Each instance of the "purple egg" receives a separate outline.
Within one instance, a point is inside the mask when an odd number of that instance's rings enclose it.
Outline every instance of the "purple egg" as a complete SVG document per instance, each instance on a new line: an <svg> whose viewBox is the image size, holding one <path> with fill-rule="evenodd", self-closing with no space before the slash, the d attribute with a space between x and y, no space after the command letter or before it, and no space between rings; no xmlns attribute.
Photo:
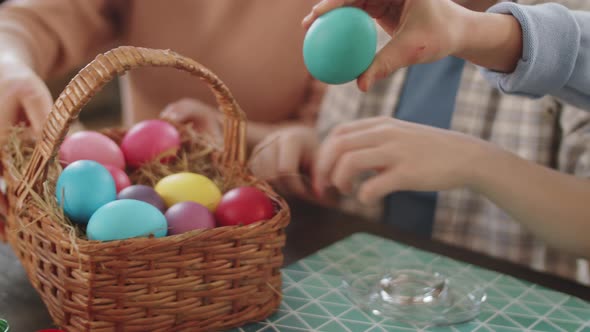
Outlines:
<svg viewBox="0 0 590 332"><path fill-rule="evenodd" d="M156 191L152 188L148 186L144 185L134 185L127 187L120 191L116 199L132 199L146 202L154 206L164 213L166 210L166 206L163 200Z"/></svg>
<svg viewBox="0 0 590 332"><path fill-rule="evenodd" d="M172 235L179 234L193 230L200 229L213 228L215 225L215 221L213 216L209 209L202 205L191 201L187 201L178 203L169 208L165 214L165 216L168 222L168 235Z"/></svg>

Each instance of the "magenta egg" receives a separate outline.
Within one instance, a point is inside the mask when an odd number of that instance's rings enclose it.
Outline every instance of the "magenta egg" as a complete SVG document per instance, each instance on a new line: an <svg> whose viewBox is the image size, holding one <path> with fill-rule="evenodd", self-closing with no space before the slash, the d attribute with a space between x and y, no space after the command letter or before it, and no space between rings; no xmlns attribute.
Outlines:
<svg viewBox="0 0 590 332"><path fill-rule="evenodd" d="M121 169L125 169L125 159L123 153L117 144L112 140L106 136L97 132L89 131L81 131L68 136L61 145L59 151L59 159L63 167L79 160L90 160L95 161L103 165L111 165Z"/></svg>
<svg viewBox="0 0 590 332"><path fill-rule="evenodd" d="M147 120L134 125L127 133L124 137L121 143L121 148L128 164L134 167L138 167L145 163L156 159L157 158L163 159L175 155L180 147L180 135L176 128L166 121L158 120Z"/></svg>
<svg viewBox="0 0 590 332"><path fill-rule="evenodd" d="M187 201L178 203L169 208L165 215L168 222L168 228L169 226L168 234L171 235L179 234L198 229L206 229L215 227L215 221L213 216L209 209L202 205L191 201Z"/></svg>
<svg viewBox="0 0 590 332"><path fill-rule="evenodd" d="M125 172L121 169L111 165L104 165L107 170L109 171L115 182L117 193L131 185L131 182L129 178Z"/></svg>
<svg viewBox="0 0 590 332"><path fill-rule="evenodd" d="M132 199L146 202L154 206L164 213L166 210L166 206L163 200L156 191L152 188L148 186L144 185L132 185L120 191L117 197L118 200L125 199Z"/></svg>

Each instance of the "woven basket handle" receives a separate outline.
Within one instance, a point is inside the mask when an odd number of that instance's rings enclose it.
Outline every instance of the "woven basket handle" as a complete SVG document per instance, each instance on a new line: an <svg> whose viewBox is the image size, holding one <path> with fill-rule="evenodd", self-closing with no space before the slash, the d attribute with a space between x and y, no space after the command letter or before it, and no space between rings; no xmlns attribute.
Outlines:
<svg viewBox="0 0 590 332"><path fill-rule="evenodd" d="M246 159L245 124L246 117L226 86L216 75L195 61L168 50L160 50L122 46L99 56L77 74L66 87L53 106L43 129L42 135L35 148L22 180L16 191L20 206L27 195L28 191L40 188L40 184L46 179L48 163L56 154L73 120L77 118L83 106L107 83L116 77L132 69L143 67L170 67L183 70L205 81L215 96L220 109L224 115L224 148L221 158L222 164L227 165L237 163L244 167Z"/></svg>

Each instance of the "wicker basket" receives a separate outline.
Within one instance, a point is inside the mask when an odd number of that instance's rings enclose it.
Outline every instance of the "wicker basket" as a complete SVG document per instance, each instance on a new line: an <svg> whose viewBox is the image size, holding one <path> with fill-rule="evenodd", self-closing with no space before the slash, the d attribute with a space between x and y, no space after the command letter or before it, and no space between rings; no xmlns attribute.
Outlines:
<svg viewBox="0 0 590 332"><path fill-rule="evenodd" d="M290 221L289 207L267 184L258 181L256 185L267 193L277 205L278 213L270 220L245 226L223 227L155 239L147 238L108 242L99 242L70 237L64 226L54 220L32 200L32 193L41 191L44 183L54 181L47 175L55 164L53 160L71 122L94 94L117 75L138 67L171 67L183 70L205 81L215 95L220 109L224 114L224 146L211 161L214 167L246 180L253 180L245 166L245 116L225 85L212 73L197 62L169 51L130 47L120 47L98 57L78 74L67 86L54 105L22 178L13 174L5 174L9 207L5 234L10 244L24 266L31 282L42 298L56 324L67 331L205 331L220 330L263 319L275 311L281 300L281 267L283 258L281 250L285 243L284 229ZM3 159L4 167L14 161L6 154Z"/></svg>

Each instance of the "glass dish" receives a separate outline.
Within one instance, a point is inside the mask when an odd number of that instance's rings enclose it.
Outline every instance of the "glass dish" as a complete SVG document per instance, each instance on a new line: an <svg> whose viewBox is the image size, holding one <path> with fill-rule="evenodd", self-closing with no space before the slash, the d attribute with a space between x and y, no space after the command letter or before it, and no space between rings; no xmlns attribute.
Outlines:
<svg viewBox="0 0 590 332"><path fill-rule="evenodd" d="M445 270L440 268L431 269L428 264L409 264L403 260L387 259L376 253L372 255L362 256L348 260L340 267L344 274L342 287L345 295L355 304L372 315L390 318L412 324L422 326L458 324L472 320L478 316L481 304L487 299L484 287L473 280L461 276L460 271Z"/></svg>

